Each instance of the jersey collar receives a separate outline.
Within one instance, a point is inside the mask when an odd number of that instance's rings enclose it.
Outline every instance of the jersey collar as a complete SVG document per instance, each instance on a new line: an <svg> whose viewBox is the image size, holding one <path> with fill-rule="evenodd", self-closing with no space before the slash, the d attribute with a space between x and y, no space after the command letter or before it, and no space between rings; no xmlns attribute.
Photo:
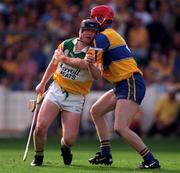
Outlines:
<svg viewBox="0 0 180 173"><path fill-rule="evenodd" d="M76 38L72 41L74 45L73 52L76 53L82 53L80 52L86 53L89 47L90 46L88 46L84 48L79 52L75 51L75 47L77 43L78 39L79 38Z"/></svg>

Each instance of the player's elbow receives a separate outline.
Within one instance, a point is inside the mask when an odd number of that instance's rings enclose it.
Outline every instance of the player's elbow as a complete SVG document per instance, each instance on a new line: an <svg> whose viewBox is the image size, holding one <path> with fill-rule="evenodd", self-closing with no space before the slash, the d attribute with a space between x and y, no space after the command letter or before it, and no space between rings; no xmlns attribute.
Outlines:
<svg viewBox="0 0 180 173"><path fill-rule="evenodd" d="M99 80L101 78L101 74L95 74L91 76L93 77L94 80Z"/></svg>
<svg viewBox="0 0 180 173"><path fill-rule="evenodd" d="M101 78L102 74L100 70L94 70L96 71L91 71L91 74L94 80L99 80Z"/></svg>

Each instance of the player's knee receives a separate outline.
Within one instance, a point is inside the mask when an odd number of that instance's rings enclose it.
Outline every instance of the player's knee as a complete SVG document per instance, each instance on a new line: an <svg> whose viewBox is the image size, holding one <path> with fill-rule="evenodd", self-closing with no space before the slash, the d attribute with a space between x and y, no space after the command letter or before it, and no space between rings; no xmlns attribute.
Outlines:
<svg viewBox="0 0 180 173"><path fill-rule="evenodd" d="M90 110L90 115L93 117L94 114L95 116L94 112L95 110L93 106L92 106Z"/></svg>
<svg viewBox="0 0 180 173"><path fill-rule="evenodd" d="M115 133L119 135L120 136L121 136L119 128L114 127L114 129Z"/></svg>
<svg viewBox="0 0 180 173"><path fill-rule="evenodd" d="M69 137L63 137L64 144L69 147L70 147L75 144L76 138L72 136L67 136Z"/></svg>
<svg viewBox="0 0 180 173"><path fill-rule="evenodd" d="M92 118L95 118L100 115L99 114L97 107L94 105L93 105L90 110L90 113Z"/></svg>
<svg viewBox="0 0 180 173"><path fill-rule="evenodd" d="M42 135L40 134L45 134L47 131L47 127L45 125L41 124L41 125L36 126L35 130L35 134L40 135L38 134Z"/></svg>
<svg viewBox="0 0 180 173"><path fill-rule="evenodd" d="M123 137L126 136L127 128L128 127L120 126L114 126L114 131L119 135Z"/></svg>

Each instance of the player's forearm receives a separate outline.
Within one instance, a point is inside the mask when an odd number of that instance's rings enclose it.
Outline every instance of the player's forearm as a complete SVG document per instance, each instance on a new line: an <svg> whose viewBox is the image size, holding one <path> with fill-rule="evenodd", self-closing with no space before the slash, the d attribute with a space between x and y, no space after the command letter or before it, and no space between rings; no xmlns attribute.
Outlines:
<svg viewBox="0 0 180 173"><path fill-rule="evenodd" d="M87 70L88 68L87 62L83 59L77 58L75 58L65 57L63 61L63 63L67 64L75 68L78 68L82 70Z"/></svg>
<svg viewBox="0 0 180 173"><path fill-rule="evenodd" d="M77 58L79 57L75 58L73 57L69 57L65 55L64 55L63 51L60 49L59 49L55 51L54 58L55 59L60 63L63 63L71 66L75 68L78 68L82 70L87 70L88 68L87 62L83 59Z"/></svg>
<svg viewBox="0 0 180 173"><path fill-rule="evenodd" d="M97 80L101 78L102 74L101 70L92 64L89 64L88 66L88 70L89 72L93 78L93 79Z"/></svg>

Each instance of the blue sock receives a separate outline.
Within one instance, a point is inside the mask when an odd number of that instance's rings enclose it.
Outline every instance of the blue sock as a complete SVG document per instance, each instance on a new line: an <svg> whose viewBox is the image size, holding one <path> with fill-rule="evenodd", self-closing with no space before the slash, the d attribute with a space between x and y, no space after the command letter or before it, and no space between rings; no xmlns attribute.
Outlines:
<svg viewBox="0 0 180 173"><path fill-rule="evenodd" d="M100 146L101 155L106 156L110 155L111 153L110 141L108 140L105 140L101 141L101 148Z"/></svg>
<svg viewBox="0 0 180 173"><path fill-rule="evenodd" d="M143 157L144 161L150 161L155 159L152 153L150 152L149 152Z"/></svg>
<svg viewBox="0 0 180 173"><path fill-rule="evenodd" d="M155 159L153 155L147 147L143 149L140 153L141 156L143 157L144 161L150 161Z"/></svg>

